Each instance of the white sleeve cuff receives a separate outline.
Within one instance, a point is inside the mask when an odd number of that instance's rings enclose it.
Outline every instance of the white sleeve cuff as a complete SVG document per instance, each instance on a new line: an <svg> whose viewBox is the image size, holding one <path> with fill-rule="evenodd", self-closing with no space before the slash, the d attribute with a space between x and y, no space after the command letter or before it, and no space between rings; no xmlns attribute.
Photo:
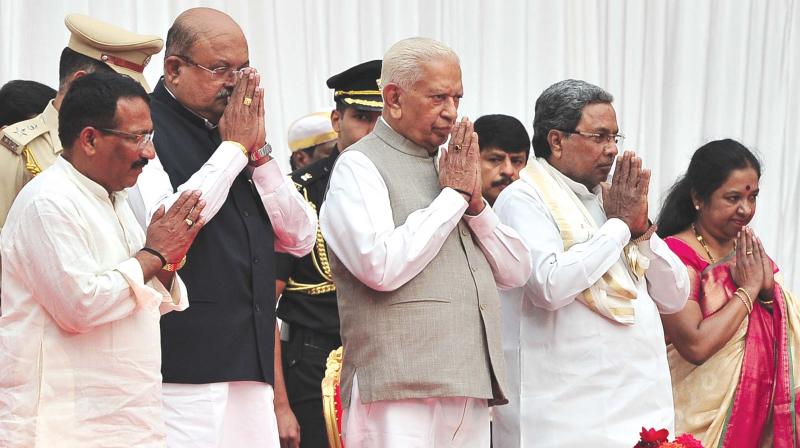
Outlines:
<svg viewBox="0 0 800 448"><path fill-rule="evenodd" d="M158 308L161 304L163 300L163 295L153 288L145 284L143 278L143 272L140 264L137 259L132 257L124 261L115 267L115 270L121 273L131 288L138 307L145 309L151 309Z"/></svg>
<svg viewBox="0 0 800 448"><path fill-rule="evenodd" d="M276 160L273 159L262 165L252 170L252 180L262 195L274 193L285 181L284 177Z"/></svg>

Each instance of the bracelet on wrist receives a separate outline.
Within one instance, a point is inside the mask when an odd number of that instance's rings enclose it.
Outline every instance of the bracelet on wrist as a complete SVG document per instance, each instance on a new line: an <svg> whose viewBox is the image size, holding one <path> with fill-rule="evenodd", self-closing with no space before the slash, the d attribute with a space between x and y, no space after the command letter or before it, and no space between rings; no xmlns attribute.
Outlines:
<svg viewBox="0 0 800 448"><path fill-rule="evenodd" d="M161 253L154 249L148 247L144 247L139 251L148 253L155 256L160 260L162 264L162 269L166 264L167 266L167 262L165 258Z"/></svg>
<svg viewBox="0 0 800 448"><path fill-rule="evenodd" d="M173 263L166 263L161 269L170 272L174 272L182 268L185 264L187 259L187 257L185 254L180 261Z"/></svg>
<svg viewBox="0 0 800 448"><path fill-rule="evenodd" d="M737 291L732 294L739 299L744 305L748 314L752 311L752 307L751 306L745 297Z"/></svg>
<svg viewBox="0 0 800 448"><path fill-rule="evenodd" d="M733 294L738 297L745 305L748 311L748 315L752 311L753 307L753 301L746 289L739 287Z"/></svg>
<svg viewBox="0 0 800 448"><path fill-rule="evenodd" d="M631 241L631 242L636 243L645 242L643 241L649 240L652 236L657 230L657 226L656 224L652 224L647 228L645 232L636 238Z"/></svg>

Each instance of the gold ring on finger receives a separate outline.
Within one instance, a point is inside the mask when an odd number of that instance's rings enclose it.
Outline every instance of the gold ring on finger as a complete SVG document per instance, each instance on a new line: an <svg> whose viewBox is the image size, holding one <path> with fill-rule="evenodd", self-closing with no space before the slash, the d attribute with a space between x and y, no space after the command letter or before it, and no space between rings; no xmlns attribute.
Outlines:
<svg viewBox="0 0 800 448"><path fill-rule="evenodd" d="M194 222L194 221L188 218L185 218L184 221L189 227L193 226Z"/></svg>
<svg viewBox="0 0 800 448"><path fill-rule="evenodd" d="M453 148L455 151L456 152L460 152L460 151L462 148L463 147L459 144L454 144Z"/></svg>
<svg viewBox="0 0 800 448"><path fill-rule="evenodd" d="M243 103L244 105L249 107L252 103L252 98L250 97L245 97L243 101Z"/></svg>
<svg viewBox="0 0 800 448"><path fill-rule="evenodd" d="M753 253L753 251L752 250L748 250L747 252L746 250L746 255L752 255Z"/></svg>

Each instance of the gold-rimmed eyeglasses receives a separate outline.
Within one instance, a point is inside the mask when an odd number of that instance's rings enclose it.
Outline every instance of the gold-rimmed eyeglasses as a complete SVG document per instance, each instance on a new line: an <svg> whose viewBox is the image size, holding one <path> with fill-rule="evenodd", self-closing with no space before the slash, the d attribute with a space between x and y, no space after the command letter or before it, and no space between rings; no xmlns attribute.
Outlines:
<svg viewBox="0 0 800 448"><path fill-rule="evenodd" d="M582 136L591 140L595 143L600 144L605 144L612 143L618 146L621 145L625 138L624 134L620 133L613 134L611 133L593 133L574 130L556 129L562 132L569 134L574 134Z"/></svg>
<svg viewBox="0 0 800 448"><path fill-rule="evenodd" d="M233 79L242 72L245 68L238 69L231 67L225 66L213 68L209 68L197 63L187 56L181 55L174 55L183 60L189 64L210 73L212 79L220 79L229 80Z"/></svg>

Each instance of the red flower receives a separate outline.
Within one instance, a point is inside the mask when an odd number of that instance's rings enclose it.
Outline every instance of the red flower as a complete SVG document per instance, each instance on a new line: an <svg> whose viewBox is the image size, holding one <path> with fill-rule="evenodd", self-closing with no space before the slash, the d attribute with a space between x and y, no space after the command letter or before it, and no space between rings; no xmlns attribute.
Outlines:
<svg viewBox="0 0 800 448"><path fill-rule="evenodd" d="M703 448L702 443L690 434L686 433L688 434L683 434L675 439L675 443L680 443L683 447L688 448Z"/></svg>
<svg viewBox="0 0 800 448"><path fill-rule="evenodd" d="M642 431L640 432L641 442L655 442L657 443L666 442L670 432L666 429L655 430L654 428L646 429L642 426Z"/></svg>

